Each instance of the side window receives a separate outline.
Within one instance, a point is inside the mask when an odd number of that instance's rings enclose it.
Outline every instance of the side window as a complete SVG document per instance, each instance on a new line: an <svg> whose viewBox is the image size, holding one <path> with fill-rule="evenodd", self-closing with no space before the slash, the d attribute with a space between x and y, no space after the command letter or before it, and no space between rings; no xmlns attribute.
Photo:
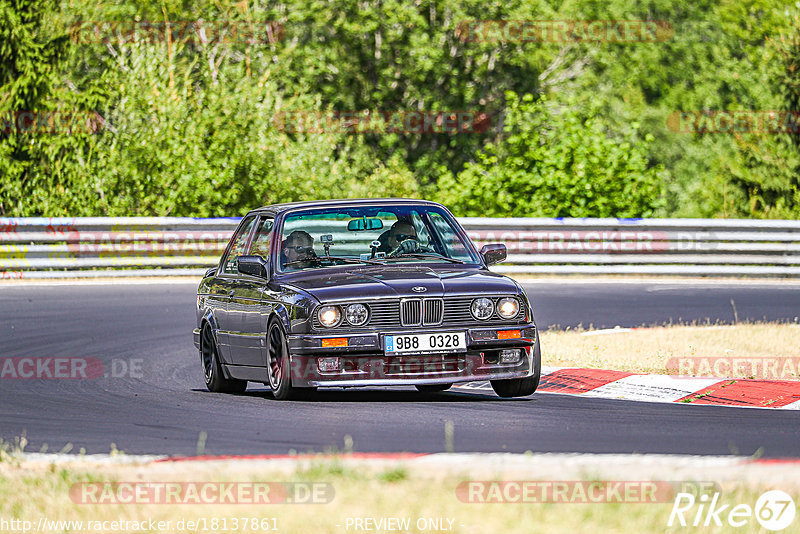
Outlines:
<svg viewBox="0 0 800 534"><path fill-rule="evenodd" d="M432 246L431 240L431 236L426 226L420 216L418 212L413 212L412 216L412 220L417 236L417 240L422 247L428 247Z"/></svg>
<svg viewBox="0 0 800 534"><path fill-rule="evenodd" d="M459 259L463 261L474 261L466 247L448 221L441 215L435 212L430 214L430 219L434 227L434 229L445 249L443 253L449 257Z"/></svg>
<svg viewBox="0 0 800 534"><path fill-rule="evenodd" d="M259 255L266 259L269 258L272 239L272 231L274 224L274 219L262 217L257 225L249 253L252 255Z"/></svg>
<svg viewBox="0 0 800 534"><path fill-rule="evenodd" d="M238 274L237 266L238 264L238 257L243 254L252 227L256 219L255 217L252 217L242 225L233 239L232 245L223 264L223 273L228 274Z"/></svg>

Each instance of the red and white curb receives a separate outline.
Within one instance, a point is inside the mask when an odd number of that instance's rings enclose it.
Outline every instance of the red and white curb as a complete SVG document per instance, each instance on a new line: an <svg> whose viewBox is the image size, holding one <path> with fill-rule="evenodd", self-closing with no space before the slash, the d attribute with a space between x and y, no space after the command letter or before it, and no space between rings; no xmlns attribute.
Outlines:
<svg viewBox="0 0 800 534"><path fill-rule="evenodd" d="M543 367L541 380L537 393L569 394L591 397L637 401L766 408L800 410L800 381L704 378L643 374L610 370L575 368ZM491 385L484 381L454 386L462 390L491 390Z"/></svg>

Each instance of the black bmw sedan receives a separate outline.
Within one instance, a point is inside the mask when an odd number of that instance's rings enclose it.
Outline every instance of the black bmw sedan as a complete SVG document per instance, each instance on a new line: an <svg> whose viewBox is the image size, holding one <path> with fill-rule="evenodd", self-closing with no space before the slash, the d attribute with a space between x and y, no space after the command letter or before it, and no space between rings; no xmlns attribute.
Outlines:
<svg viewBox="0 0 800 534"><path fill-rule="evenodd" d="M488 267L507 258L504 244L487 244L479 251L447 208L434 202L405 199L369 199L303 202L272 205L249 212L239 224L217 266L208 270L198 288L194 343L199 351L207 388L215 392L243 392L250 381L268 384L277 399L295 398L316 388L409 385L426 392L444 391L459 382L488 380L500 397L530 396L538 386L541 370L540 346L530 302L521 286L513 280L490 271Z"/></svg>

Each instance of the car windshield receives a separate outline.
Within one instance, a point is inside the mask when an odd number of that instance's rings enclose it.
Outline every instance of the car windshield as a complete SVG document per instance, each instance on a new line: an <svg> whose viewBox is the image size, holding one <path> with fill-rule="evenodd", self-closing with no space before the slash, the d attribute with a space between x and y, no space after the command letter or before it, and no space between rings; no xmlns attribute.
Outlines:
<svg viewBox="0 0 800 534"><path fill-rule="evenodd" d="M446 210L436 206L418 205L394 205L368 206L319 208L293 212L286 216L282 225L279 268L283 272L327 267L351 263L358 264L429 263L478 264L480 260L472 249L457 232L457 224Z"/></svg>

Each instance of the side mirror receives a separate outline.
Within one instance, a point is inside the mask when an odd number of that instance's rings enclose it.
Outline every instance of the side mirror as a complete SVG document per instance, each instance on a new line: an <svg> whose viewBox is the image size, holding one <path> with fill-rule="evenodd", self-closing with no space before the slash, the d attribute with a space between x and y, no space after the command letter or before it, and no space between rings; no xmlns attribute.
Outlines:
<svg viewBox="0 0 800 534"><path fill-rule="evenodd" d="M507 250L505 244L486 244L481 248L480 253L484 260L487 266L496 264L504 261L507 257Z"/></svg>
<svg viewBox="0 0 800 534"><path fill-rule="evenodd" d="M259 255L243 255L238 258L237 267L239 273L253 276L265 279L269 279L269 270L267 261Z"/></svg>

